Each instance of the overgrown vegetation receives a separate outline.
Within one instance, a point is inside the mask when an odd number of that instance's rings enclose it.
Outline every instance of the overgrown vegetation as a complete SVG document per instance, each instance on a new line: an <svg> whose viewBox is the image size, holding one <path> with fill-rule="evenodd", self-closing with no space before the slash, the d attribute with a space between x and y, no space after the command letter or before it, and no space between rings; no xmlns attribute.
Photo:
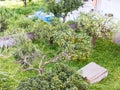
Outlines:
<svg viewBox="0 0 120 90"><path fill-rule="evenodd" d="M82 78L74 71L79 69L83 66L92 61L94 61L103 66L107 68L110 74L108 78L99 83L94 85L90 85L89 90L99 90L97 89L103 90L107 89L111 90L115 90L119 89L119 76L117 76L119 68L119 45L114 44L110 41L111 37L111 30L115 29L111 24L110 20L108 18L104 19L100 17L96 17L90 14L89 15L81 14L78 22L75 22L76 26L75 28L72 28L68 25L71 24L71 21L62 23L57 18L53 19L51 23L47 23L42 21L38 19L31 19L27 18L27 16L40 8L41 3L30 2L25 9L24 7L14 8L10 8L0 7L0 24L1 36L11 36L18 42L15 46L7 47L0 48L0 90L15 90L16 88L19 90L25 90L29 89L29 90L33 89L38 90L42 89L49 90L86 90L86 85ZM61 17L62 12L65 14L72 10L77 9L78 5L74 7L73 4L72 8L68 7L67 11L62 11L58 12ZM96 44L92 48L93 42L92 41L94 36ZM71 2L67 1L68 4L72 4L73 0ZM69 65L73 70L65 66ZM114 85L113 82L117 79L116 83ZM111 89L111 85L116 86ZM110 25L110 28L105 26ZM79 2L83 5L81 0ZM64 65L59 63L63 63L67 65ZM75 0L76 4L78 0ZM114 69L116 70L114 75ZM54 0L50 2L53 3ZM62 0L60 4L64 1ZM57 62L59 64L54 64ZM28 35L28 37L25 36Z"/></svg>
<svg viewBox="0 0 120 90"><path fill-rule="evenodd" d="M113 25L114 25L112 21L111 22L111 18L107 17L104 17L100 15L88 14L83 14L83 12L80 16L78 23L79 28L82 28L87 34L88 35L92 37L92 42L91 40L92 46L93 48L95 43L97 39L97 38L101 37L102 38L109 38L110 40L111 36L111 31L115 30L114 29Z"/></svg>
<svg viewBox="0 0 120 90"><path fill-rule="evenodd" d="M40 76L35 77L27 79L27 80L22 81L18 87L17 86L17 90L32 90L30 89L35 90L68 90L66 89L71 90L86 90L87 88L87 83L84 82L86 81L83 81L82 77L74 72L75 71L65 65L61 64L57 64L51 71L47 71L47 72Z"/></svg>

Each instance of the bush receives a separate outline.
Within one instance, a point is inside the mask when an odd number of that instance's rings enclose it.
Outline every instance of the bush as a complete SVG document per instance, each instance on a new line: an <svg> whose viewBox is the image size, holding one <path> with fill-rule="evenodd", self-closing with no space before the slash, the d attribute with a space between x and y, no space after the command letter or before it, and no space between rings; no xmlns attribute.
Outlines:
<svg viewBox="0 0 120 90"><path fill-rule="evenodd" d="M87 35L87 34L82 31L80 32L76 32L75 30L71 29L67 23L62 23L58 21L55 21L50 24L42 22L37 22L34 26L33 24L33 29L32 29L35 34L35 40L39 41L39 42L44 44L48 44L52 46L57 44L61 50L62 51L68 53L72 58L70 59L79 60L86 60L87 56L88 58L91 52L91 37Z"/></svg>
<svg viewBox="0 0 120 90"><path fill-rule="evenodd" d="M81 32L77 32L69 27L68 24L64 23L59 23L61 24L57 24L55 29L57 30L54 31L54 35L53 35L55 39L55 42L59 44L58 45L62 48L62 50L66 52L70 55L72 60L86 60L89 56L91 52L91 37L87 35L87 34L82 31Z"/></svg>
<svg viewBox="0 0 120 90"><path fill-rule="evenodd" d="M57 64L56 67L55 67L49 72L47 72L40 76L35 76L37 77L30 78L26 80L21 81L18 87L17 86L17 90L85 90L87 89L87 85L83 80L80 75L77 74L73 71L75 70L73 70L67 66L63 64Z"/></svg>
<svg viewBox="0 0 120 90"><path fill-rule="evenodd" d="M94 48L94 45L98 37L106 38L110 38L111 36L111 32L110 32L113 28L113 23L111 22L111 18L104 17L100 15L88 14L84 14L82 13L79 18L78 23L78 25L80 29L78 30L82 30L87 33L87 35L91 36L92 38L92 45Z"/></svg>
<svg viewBox="0 0 120 90"><path fill-rule="evenodd" d="M38 20L34 23L34 24L32 28L33 31L35 35L35 41L37 41L43 44L49 44L50 37L51 37L53 33L51 25L42 21Z"/></svg>
<svg viewBox="0 0 120 90"><path fill-rule="evenodd" d="M37 40L44 44L50 43L48 44L53 45L57 44L61 50L67 52L72 58L70 59L79 60L86 60L89 56L91 52L91 37L89 36L84 32L83 31L77 32L75 30L71 29L67 23L62 23L58 21L55 21L50 24L42 22L38 23L37 23L33 26L33 30L35 34L35 40Z"/></svg>

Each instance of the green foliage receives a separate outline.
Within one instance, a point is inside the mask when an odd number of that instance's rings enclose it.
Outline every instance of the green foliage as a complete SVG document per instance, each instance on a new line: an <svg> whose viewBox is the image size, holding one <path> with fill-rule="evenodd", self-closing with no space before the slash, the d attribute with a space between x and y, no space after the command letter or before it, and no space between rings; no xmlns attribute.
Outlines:
<svg viewBox="0 0 120 90"><path fill-rule="evenodd" d="M7 19L11 17L12 15L13 17L13 12L10 11L12 10L4 7L0 7L0 15L1 17L5 17L5 19Z"/></svg>
<svg viewBox="0 0 120 90"><path fill-rule="evenodd" d="M94 61L99 64L107 68L109 72L109 73L108 77L101 82L97 84L91 85L90 86L89 90L94 90L98 89L103 90L107 89L110 90L116 90L120 88L119 84L120 82L119 77L120 79L119 68L120 70L119 64L120 66L119 60L120 56L119 54L120 50L120 46L114 44L107 40L103 40L101 39L97 40L97 41L91 56L87 59L86 59L89 55L91 51L91 37L88 36L91 36L96 35L100 38L103 34L104 30L102 29L101 29L103 24L104 26L104 22L106 22L106 24L104 28L108 31L112 29L111 26L111 22L107 23L107 21L107 19L102 21L102 19L100 16L100 21L93 15L86 15L81 16L80 20L78 23L78 27L79 27L76 32L70 28L69 28L68 24L72 23L73 22L66 23L62 23L57 21L57 20L53 22L50 24L43 22L39 20L33 20L27 19L26 15L28 15L32 13L40 7L40 5L32 3L28 4L26 8L23 7L11 9L7 8L0 8L0 18L7 23L7 27L5 27L4 32L5 35L16 34L21 34L20 38L22 42L18 46L18 43L16 46L3 49L0 49L0 89L3 90L15 90L18 84L21 80L25 80L20 84L21 86L17 87L21 89L23 85L24 86L23 90L34 88L36 88L32 90L40 90L42 86L46 90L50 90L50 88L53 90L57 90L61 89L66 90L63 88L67 87L68 90L77 90L86 87L86 85L84 86L79 85L82 81L81 77L70 70L69 70L65 68L63 69L59 68L64 66L56 67L54 67L55 64L49 64L45 67L46 71L42 76L40 76L36 77L39 64L41 59L42 59L39 55L43 54L47 56L43 60L43 63L54 58L57 55L61 54L61 51L65 52L70 56L72 60L70 61L65 61L64 63L77 70L79 69L88 63L92 61ZM33 32L35 35L35 39L34 41L26 42L23 38L26 32ZM29 65L30 64L32 65L34 69L25 71L24 73L24 70L31 68ZM80 59L86 60L85 62L75 61L73 61L73 59L78 60L82 60ZM53 37L53 41L52 45L48 45L50 44L50 38ZM97 32L98 28L99 29L103 30L102 33ZM29 64L25 63L25 59L29 63ZM110 26L110 27L106 27L107 24ZM24 68L21 69L22 65ZM16 62L21 62L20 64ZM50 69L53 67L55 69ZM31 86L27 87L25 87L29 85ZM62 62L63 58L62 59L60 58ZM35 78L30 78L30 77L34 77ZM55 83L50 83L50 82L54 82ZM58 64L55 66L59 66ZM52 71L48 71L46 70L50 70Z"/></svg>
<svg viewBox="0 0 120 90"><path fill-rule="evenodd" d="M33 31L35 35L35 40L41 43L45 44L49 44L50 37L52 36L53 32L52 28L53 28L51 25L42 21L37 20L34 24L32 28Z"/></svg>
<svg viewBox="0 0 120 90"><path fill-rule="evenodd" d="M110 32L113 28L112 25L113 27L112 23L113 24L111 20L111 18L105 17L100 16L102 15L99 15L95 14L97 15L91 14L85 14L81 13L79 19L78 23L79 27L80 28L81 28L90 36L104 37L108 36L109 38L110 34Z"/></svg>
<svg viewBox="0 0 120 90"><path fill-rule="evenodd" d="M35 45L30 42L24 42L24 40L21 42L23 42L22 45L17 46L20 47L16 49L18 50L15 51L13 55L16 61L20 62L23 66L25 68L26 68L30 65L28 64L32 64L33 61L38 60L38 58L40 55L40 53Z"/></svg>
<svg viewBox="0 0 120 90"><path fill-rule="evenodd" d="M9 81L10 82L14 81L8 77L3 75L0 73L0 89L4 88L6 90L10 89L8 90L12 89L11 88Z"/></svg>
<svg viewBox="0 0 120 90"><path fill-rule="evenodd" d="M10 14L6 14L10 11L8 9L1 7L0 10L0 32L4 32L7 28L8 23L6 19L6 18L10 17L11 14L9 13Z"/></svg>
<svg viewBox="0 0 120 90"><path fill-rule="evenodd" d="M0 18L0 32L4 32L7 28L7 23L5 19L5 17L4 19L1 15Z"/></svg>
<svg viewBox="0 0 120 90"><path fill-rule="evenodd" d="M30 78L26 80L21 81L21 82L17 88L17 90L86 90L87 88L87 83L84 82L81 76L75 73L74 70L73 70L67 66L63 64L57 64L56 67L55 67L50 71L48 72L47 70L47 72L40 76L35 76L37 77Z"/></svg>
<svg viewBox="0 0 120 90"><path fill-rule="evenodd" d="M86 60L87 56L88 58L91 52L91 44L90 40L91 42L91 37L90 37L85 33L81 31L82 32L75 32L73 29L69 28L68 24L64 23L60 23L56 25L56 30L54 31L54 35L55 41L62 49L64 51L68 53L71 57L71 59L78 60Z"/></svg>
<svg viewBox="0 0 120 90"><path fill-rule="evenodd" d="M98 37L107 38L111 39L111 32L114 28L114 25L112 21L111 22L111 18L100 16L102 15L95 14L97 15L91 14L84 14L82 13L79 18L78 25L80 29L80 30L84 30L82 31L88 33L86 34L92 37L92 41L91 42L93 48L94 46L96 41Z"/></svg>
<svg viewBox="0 0 120 90"><path fill-rule="evenodd" d="M27 15L34 13L34 10L38 10L40 7L41 2L39 1L38 3L34 3L34 2L28 4L26 8L25 7L15 8L12 9L15 13L24 15L28 16Z"/></svg>
<svg viewBox="0 0 120 90"><path fill-rule="evenodd" d="M81 60L86 60L89 56L91 52L91 38L85 33L81 31L82 32L76 32L72 29L71 29L67 23L62 23L58 21L55 21L50 24L38 21L38 22L35 23L35 25L33 25L33 29L32 29L35 34L35 40L40 42L40 43L52 45L53 46L57 44L61 50L67 52L72 58L73 59L78 60L76 59Z"/></svg>

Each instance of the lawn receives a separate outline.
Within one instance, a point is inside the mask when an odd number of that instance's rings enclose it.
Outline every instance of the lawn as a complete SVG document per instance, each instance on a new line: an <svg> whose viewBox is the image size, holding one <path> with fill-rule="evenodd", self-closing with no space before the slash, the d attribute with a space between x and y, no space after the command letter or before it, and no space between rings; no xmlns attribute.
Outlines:
<svg viewBox="0 0 120 90"><path fill-rule="evenodd" d="M4 7L11 8L17 7L24 6L24 5L23 1L17 0L7 0L3 1L0 1L0 6ZM39 1L37 0L33 0L33 2Z"/></svg>
<svg viewBox="0 0 120 90"><path fill-rule="evenodd" d="M98 83L94 84L91 84L88 90L120 90L120 86L119 85L120 81L119 77L120 79L119 68L120 70L120 66L119 59L120 61L119 57L120 58L119 52L120 54L120 45L117 45L112 42L108 40L104 40L100 39L98 40L97 40L96 44L91 56L90 57L87 61L83 62L79 61L81 62L70 61L72 62L65 63L67 64L71 67L75 69L76 70L80 69L82 67L90 62L94 62L106 68L107 70L108 68L108 76L104 79Z"/></svg>
<svg viewBox="0 0 120 90"><path fill-rule="evenodd" d="M46 61L51 59L55 57L54 56L60 53L62 49L57 45L49 45L49 34L52 34L45 31L41 32L46 35L46 33L48 33L48 37L38 37L38 41L34 41L34 40L28 43L28 42L24 44L24 42L21 43L24 45L19 45L7 48L1 48L0 51L0 90L15 90L16 88L19 84L21 80L23 80L36 76L38 76L38 72L34 70L24 71L23 70L23 64L19 63L15 57L14 54L16 54L16 51L22 49L20 48L30 51L34 46L39 51L41 55L46 55L45 60ZM120 74L119 72L120 68L120 64L119 59L120 61L120 54L119 56L120 50L120 45L118 45L114 43L110 40L109 39L105 39L99 38L96 42L94 47L91 53L90 57L89 57L85 60L63 60L62 62L66 65L67 65L76 71L78 70L87 64L91 62L94 62L108 69L108 76L98 83L89 85L88 90L120 90L120 84L119 86L120 80ZM6 19L9 24L6 31L4 32L2 32L1 36L6 35L13 34L11 33L16 33L32 31L41 29L46 30L47 30L46 27L48 28L46 24L40 21L38 21L26 19L26 16L30 14L34 13L34 11L39 9L40 5L39 3L29 3L27 7L25 8L23 7L19 8L17 7L13 9L4 9L4 11L3 15L4 13L8 18ZM45 70L51 70L55 65L55 63L51 63L47 65L46 64ZM37 67L41 59L41 57L40 57L33 61L35 67ZM36 35L40 34L39 33L38 30ZM46 25L43 29L42 25L43 26ZM13 12L16 14L11 13L9 12ZM12 15L13 17L9 16ZM29 53L28 51L27 56ZM54 30L54 29L55 28L51 29ZM1 12L3 9L2 10L0 10ZM34 53L30 54L31 55ZM6 13L7 11L7 15Z"/></svg>
<svg viewBox="0 0 120 90"><path fill-rule="evenodd" d="M17 6L23 6L23 2L19 1L0 1L0 6L4 6L10 8L17 7L15 6L19 7Z"/></svg>
<svg viewBox="0 0 120 90"><path fill-rule="evenodd" d="M84 61L73 61L65 62L65 64L66 64L72 68L77 71L79 69L90 62L95 62L100 65L108 69L108 73L109 73L107 77L98 83L90 85L88 90L119 90L120 88L119 84L120 82L120 72L119 74L120 64L119 60L120 56L119 54L120 52L120 45L117 45L108 40L106 40L98 39L93 52L92 53L92 54L88 60ZM0 58L0 74L2 83L0 83L1 88L2 86L1 90L4 90L5 88L9 90L14 90L17 85L18 85L19 81L27 78L35 76L38 73L34 71L32 71L22 72L20 69L20 65L16 63L15 62L14 58L5 56ZM48 68L52 68L51 66L54 64L50 64L46 67ZM47 52L49 52L48 50Z"/></svg>

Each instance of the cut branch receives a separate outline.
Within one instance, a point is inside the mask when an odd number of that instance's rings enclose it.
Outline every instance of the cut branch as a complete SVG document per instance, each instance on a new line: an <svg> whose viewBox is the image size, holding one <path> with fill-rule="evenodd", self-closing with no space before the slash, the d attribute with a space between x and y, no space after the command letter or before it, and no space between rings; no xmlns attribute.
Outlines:
<svg viewBox="0 0 120 90"><path fill-rule="evenodd" d="M25 63L30 66L29 67L29 68L23 70L23 71L27 71L32 70L38 71L39 74L42 74L46 65L52 63L58 62L60 60L61 56L65 57L69 55L65 52L63 52L61 53L58 55L57 55L52 59L48 61L44 62L42 61L44 60L46 55L42 56L42 58L39 63L38 68L36 68L31 64L28 62L27 62L26 58L23 60L24 62Z"/></svg>

